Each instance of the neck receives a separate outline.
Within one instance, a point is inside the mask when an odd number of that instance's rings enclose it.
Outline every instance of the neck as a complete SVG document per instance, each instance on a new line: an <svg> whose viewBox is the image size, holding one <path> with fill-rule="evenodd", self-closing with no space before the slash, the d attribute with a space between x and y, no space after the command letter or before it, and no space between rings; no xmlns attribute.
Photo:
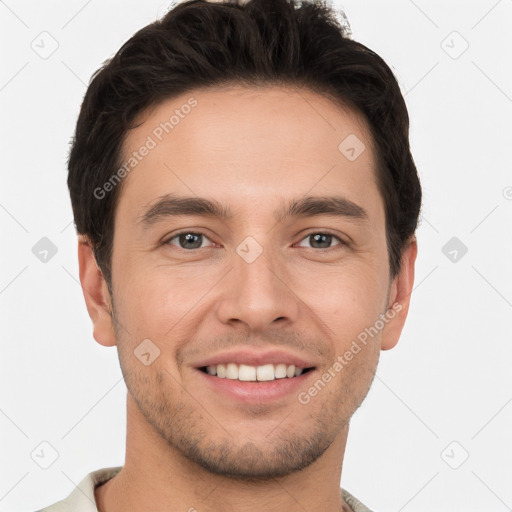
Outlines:
<svg viewBox="0 0 512 512"><path fill-rule="evenodd" d="M132 512L143 510L150 512L158 510L181 510L191 512L216 512L220 510L228 512L251 512L263 510L286 510L290 512L331 512L350 511L349 507L341 500L340 483L343 459L348 432L347 424L321 457L304 469L286 476L267 480L251 481L234 479L212 473L185 458L181 453L171 446L149 425L128 393L127 408L127 432L125 464L118 475L106 483L96 488L95 496L99 512Z"/></svg>

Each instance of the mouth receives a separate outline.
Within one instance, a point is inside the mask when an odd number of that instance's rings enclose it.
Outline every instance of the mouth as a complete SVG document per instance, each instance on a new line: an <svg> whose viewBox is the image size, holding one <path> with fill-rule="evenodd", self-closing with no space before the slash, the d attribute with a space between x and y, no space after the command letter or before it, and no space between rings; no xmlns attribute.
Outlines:
<svg viewBox="0 0 512 512"><path fill-rule="evenodd" d="M249 405L275 404L277 408L287 403L293 403L293 399L301 390L309 387L316 374L316 367L303 367L282 363L272 364L268 363L256 366L232 363L225 363L212 365L196 367L197 374L202 377L201 381L204 386L203 390L213 402L221 399L222 408L227 406L226 398L234 403Z"/></svg>
<svg viewBox="0 0 512 512"><path fill-rule="evenodd" d="M272 364L266 364L257 366L253 366L244 364L227 363L198 367L199 370L208 375L220 379L224 379L245 382L267 382L282 379L291 379L296 378L313 370L316 367L301 367L284 363Z"/></svg>
<svg viewBox="0 0 512 512"><path fill-rule="evenodd" d="M273 403L278 407L293 403L293 397L313 381L319 370L319 362L305 355L274 347L238 347L230 351L214 354L193 364L194 371L199 377L198 382L203 392L207 394L210 400L216 402L220 399L220 405L224 407L230 402L236 404L269 404Z"/></svg>

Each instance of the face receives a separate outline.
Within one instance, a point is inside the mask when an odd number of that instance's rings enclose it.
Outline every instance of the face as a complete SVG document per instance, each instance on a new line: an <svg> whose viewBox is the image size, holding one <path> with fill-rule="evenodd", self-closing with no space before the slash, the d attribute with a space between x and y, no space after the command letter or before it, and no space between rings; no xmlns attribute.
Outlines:
<svg viewBox="0 0 512 512"><path fill-rule="evenodd" d="M129 392L143 416L170 448L214 473L241 478L266 478L286 475L308 466L322 455L341 432L369 390L385 334L394 320L382 321L395 296L389 273L383 201L377 188L375 162L370 135L361 118L314 93L276 87L255 89L233 88L194 91L161 104L142 115L139 126L128 133L123 150L127 161L137 150L139 157L125 179L116 212L112 264L112 286L116 340L123 374ZM292 365L304 371L296 377Z"/></svg>

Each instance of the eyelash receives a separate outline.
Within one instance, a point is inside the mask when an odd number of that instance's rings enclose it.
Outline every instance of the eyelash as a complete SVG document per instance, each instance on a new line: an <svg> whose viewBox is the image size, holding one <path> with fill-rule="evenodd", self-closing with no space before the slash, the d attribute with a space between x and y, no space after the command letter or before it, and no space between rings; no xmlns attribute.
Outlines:
<svg viewBox="0 0 512 512"><path fill-rule="evenodd" d="M318 251L325 251L333 248L339 246L347 246L348 244L338 236L325 229L324 231L314 231L307 234L300 240L300 242L314 235L318 234L327 235L337 239L340 243L330 247L322 249L317 248L309 247L308 248ZM209 239L208 235L206 233L199 231L182 231L175 234L162 243L165 245L175 245L170 243L172 239L173 240L181 235L186 234L199 235ZM182 247L176 246L177 248L187 252L191 252L199 249L203 249L207 247L201 247L194 249L183 249Z"/></svg>

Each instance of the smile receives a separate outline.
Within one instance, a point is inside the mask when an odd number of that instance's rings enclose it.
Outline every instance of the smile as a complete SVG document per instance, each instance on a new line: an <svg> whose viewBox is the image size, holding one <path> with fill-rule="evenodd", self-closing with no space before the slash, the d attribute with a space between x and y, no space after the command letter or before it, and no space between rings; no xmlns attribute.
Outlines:
<svg viewBox="0 0 512 512"><path fill-rule="evenodd" d="M199 368L204 372L212 376L234 380L251 382L264 381L270 381L278 379L298 377L313 368L301 368L294 365L288 365L284 363L272 364L268 364L257 366L253 366L242 364L228 363L226 364L220 364Z"/></svg>

